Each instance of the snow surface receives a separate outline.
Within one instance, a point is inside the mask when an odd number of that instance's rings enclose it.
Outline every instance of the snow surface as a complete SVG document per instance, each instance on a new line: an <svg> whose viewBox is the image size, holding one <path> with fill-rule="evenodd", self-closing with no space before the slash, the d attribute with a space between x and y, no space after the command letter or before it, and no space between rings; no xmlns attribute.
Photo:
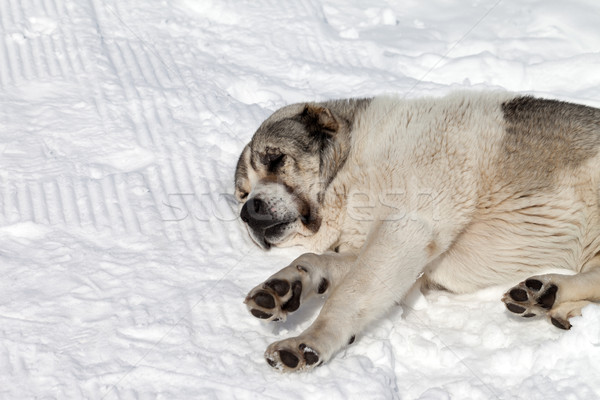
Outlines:
<svg viewBox="0 0 600 400"><path fill-rule="evenodd" d="M506 287L492 288L467 296L413 293L408 306L397 307L327 364L311 373L279 374L262 359L268 343L301 332L317 314L319 302L315 300L282 324L265 324L250 316L241 301L250 289L301 253L299 249L263 252L253 245L238 222L231 196L236 157L261 121L277 108L292 102L396 92L405 97L440 95L459 88L503 88L600 106L600 4L595 0L480 0L464 1L306 0L172 0L0 0L0 397L6 399L257 399L600 399L600 306L588 306L569 331L559 331L543 320L523 321L508 315L499 299Z"/></svg>

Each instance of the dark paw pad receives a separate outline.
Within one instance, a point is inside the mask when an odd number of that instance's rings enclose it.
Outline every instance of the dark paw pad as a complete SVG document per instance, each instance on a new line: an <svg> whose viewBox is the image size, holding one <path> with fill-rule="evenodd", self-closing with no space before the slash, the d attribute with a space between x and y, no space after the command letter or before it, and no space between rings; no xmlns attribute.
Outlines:
<svg viewBox="0 0 600 400"><path fill-rule="evenodd" d="M525 302L528 298L527 293L525 290L516 288L518 289L512 289L509 293L511 298L516 301L521 302ZM525 310L521 311L522 312Z"/></svg>
<svg viewBox="0 0 600 400"><path fill-rule="evenodd" d="M318 363L322 361L319 356L318 352L301 342L296 348L283 348L276 351L270 355L266 355L266 360L269 365L274 368L286 370L301 370L310 367L318 366ZM275 361L279 358L279 362Z"/></svg>
<svg viewBox="0 0 600 400"><path fill-rule="evenodd" d="M549 282L535 278L529 278L505 293L502 299L509 311L525 318L529 318L547 314L554 306L557 299L558 286Z"/></svg>
<svg viewBox="0 0 600 400"><path fill-rule="evenodd" d="M296 368L299 362L299 360L297 356L291 352L286 350L280 350L279 353L279 357L282 363L289 368Z"/></svg>
<svg viewBox="0 0 600 400"><path fill-rule="evenodd" d="M272 289L278 296L283 297L290 289L290 285L288 281L277 279L273 279L265 283L265 286Z"/></svg>
<svg viewBox="0 0 600 400"><path fill-rule="evenodd" d="M252 315L260 319L267 319L271 317L273 315L256 309L253 309L250 311Z"/></svg>
<svg viewBox="0 0 600 400"><path fill-rule="evenodd" d="M313 350L309 348L303 343L299 345L299 349L303 352L304 359L307 365L312 365L318 362L319 360L319 355Z"/></svg>
<svg viewBox="0 0 600 400"><path fill-rule="evenodd" d="M272 367L275 368L277 367L277 363L273 360L269 358L266 358L267 363Z"/></svg>
<svg viewBox="0 0 600 400"><path fill-rule="evenodd" d="M302 291L302 281L296 281L292 283L292 297L283 305L282 309L286 311L291 312L295 311L299 308L300 304L300 299Z"/></svg>
<svg viewBox="0 0 600 400"><path fill-rule="evenodd" d="M551 319L551 323L555 326L561 329L568 330L571 328L571 323L565 320L552 317Z"/></svg>
<svg viewBox="0 0 600 400"><path fill-rule="evenodd" d="M254 295L253 299L254 301L257 305L266 309L271 309L275 307L275 300L272 295L266 292L260 292L255 295Z"/></svg>
<svg viewBox="0 0 600 400"><path fill-rule="evenodd" d="M543 285L544 284L540 281L536 279L529 279L525 281L525 286L534 291L539 291Z"/></svg>
<svg viewBox="0 0 600 400"><path fill-rule="evenodd" d="M526 308L515 304L509 303L507 303L506 306L508 310L512 312L517 314L521 314L525 312L526 310Z"/></svg>
<svg viewBox="0 0 600 400"><path fill-rule="evenodd" d="M537 302L539 306L545 309L551 309L555 301L558 288L556 285L550 285L546 291L539 297Z"/></svg>
<svg viewBox="0 0 600 400"><path fill-rule="evenodd" d="M329 281L327 279L323 278L322 278L317 291L318 294L323 294L327 290L329 285Z"/></svg>

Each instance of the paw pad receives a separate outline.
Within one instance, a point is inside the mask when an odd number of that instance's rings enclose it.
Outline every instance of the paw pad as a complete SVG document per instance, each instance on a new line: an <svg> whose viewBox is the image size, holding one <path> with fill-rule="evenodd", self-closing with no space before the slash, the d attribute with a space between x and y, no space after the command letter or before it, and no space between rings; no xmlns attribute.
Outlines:
<svg viewBox="0 0 600 400"><path fill-rule="evenodd" d="M300 343L299 345L292 344L292 347L288 347L290 343L286 344L287 340L273 345L275 347L271 350L267 350L265 355L267 363L274 368L286 371L303 370L301 369L311 368L321 361L320 357L317 351L308 346L304 343Z"/></svg>
<svg viewBox="0 0 600 400"><path fill-rule="evenodd" d="M515 304L509 303L507 303L506 306L508 310L512 312L517 314L521 314L525 312L526 310L526 308Z"/></svg>
<svg viewBox="0 0 600 400"><path fill-rule="evenodd" d="M534 291L539 291L543 285L544 284L540 281L536 279L529 279L525 281L525 283L526 287Z"/></svg>
<svg viewBox="0 0 600 400"><path fill-rule="evenodd" d="M528 298L527 292L525 290L521 289L514 289L510 291L510 295L513 299L513 300L522 302L527 300Z"/></svg>
<svg viewBox="0 0 600 400"><path fill-rule="evenodd" d="M292 296L282 307L283 310L290 312L296 311L300 305L300 298L302 291L302 281L296 281L292 283Z"/></svg>
<svg viewBox="0 0 600 400"><path fill-rule="evenodd" d="M540 280L534 278L530 278L508 291L502 299L505 303L507 309L512 313L519 314L525 318L530 318L539 315L546 314L553 306L556 300L556 296L558 291L558 287L551 283L545 283Z"/></svg>
<svg viewBox="0 0 600 400"><path fill-rule="evenodd" d="M300 300L302 293L302 283L299 279L290 284L287 280L281 279L272 279L258 286L252 290L245 300L248 309L253 316L263 320L276 321L285 320L288 313L296 311L300 306Z"/></svg>
<svg viewBox="0 0 600 400"><path fill-rule="evenodd" d="M571 328L571 324L570 323L568 320L563 320L562 318L558 318L552 317L551 319L551 323L555 326L561 329L568 330Z"/></svg>
<svg viewBox="0 0 600 400"><path fill-rule="evenodd" d="M279 279L273 279L265 283L265 286L271 289L279 296L284 296L290 289L290 285L287 281Z"/></svg>
<svg viewBox="0 0 600 400"><path fill-rule="evenodd" d="M325 293L329 286L329 282L326 278L322 278L317 291L318 294L322 294Z"/></svg>
<svg viewBox="0 0 600 400"><path fill-rule="evenodd" d="M256 309L252 309L251 312L252 315L260 319L267 319L273 316L271 315L273 314L266 313L262 311Z"/></svg>
<svg viewBox="0 0 600 400"><path fill-rule="evenodd" d="M282 363L289 368L293 369L297 367L299 361L298 357L291 352L286 350L280 350L279 353L279 357Z"/></svg>
<svg viewBox="0 0 600 400"><path fill-rule="evenodd" d="M260 292L253 296L253 298L254 302L258 305L262 307L267 309L271 309L275 307L275 301L273 297L273 296L266 292Z"/></svg>
<svg viewBox="0 0 600 400"><path fill-rule="evenodd" d="M537 302L542 308L547 309L551 309L555 301L557 290L558 292L558 287L555 285L551 285L539 298Z"/></svg>
<svg viewBox="0 0 600 400"><path fill-rule="evenodd" d="M312 365L319 361L319 357L317 353L315 351L308 347L303 343L299 345L299 350L303 351L304 359L307 365Z"/></svg>

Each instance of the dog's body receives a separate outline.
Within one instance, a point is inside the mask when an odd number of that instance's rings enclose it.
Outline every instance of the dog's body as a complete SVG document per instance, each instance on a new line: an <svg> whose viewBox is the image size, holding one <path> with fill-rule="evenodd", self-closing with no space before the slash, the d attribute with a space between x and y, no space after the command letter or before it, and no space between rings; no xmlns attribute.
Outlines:
<svg viewBox="0 0 600 400"><path fill-rule="evenodd" d="M573 270L577 275L543 275L531 278L511 289L503 298L509 310L525 317L547 315L555 326L569 328L569 318L580 313L582 306L600 299L600 109L503 93L459 93L440 99L404 100L389 97L290 105L277 111L263 123L240 157L236 173L236 194L243 204L241 215L254 239L261 247L302 245L321 255L307 253L251 291L246 300L252 315L267 320L277 320L296 310L305 299L317 293L329 296L317 320L300 336L272 344L265 354L269 364L285 370L307 369L328 360L335 352L352 340L363 328L404 297L416 280L460 294L491 285L514 283L552 267Z"/></svg>

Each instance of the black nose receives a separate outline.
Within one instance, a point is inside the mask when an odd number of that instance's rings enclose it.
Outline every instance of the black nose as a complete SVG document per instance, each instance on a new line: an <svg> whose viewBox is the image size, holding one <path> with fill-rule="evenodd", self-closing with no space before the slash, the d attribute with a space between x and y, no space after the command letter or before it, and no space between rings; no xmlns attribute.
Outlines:
<svg viewBox="0 0 600 400"><path fill-rule="evenodd" d="M258 198L250 198L243 206L240 215L242 220L253 228L261 228L265 229L272 226L277 223L269 212L267 204L262 200Z"/></svg>

